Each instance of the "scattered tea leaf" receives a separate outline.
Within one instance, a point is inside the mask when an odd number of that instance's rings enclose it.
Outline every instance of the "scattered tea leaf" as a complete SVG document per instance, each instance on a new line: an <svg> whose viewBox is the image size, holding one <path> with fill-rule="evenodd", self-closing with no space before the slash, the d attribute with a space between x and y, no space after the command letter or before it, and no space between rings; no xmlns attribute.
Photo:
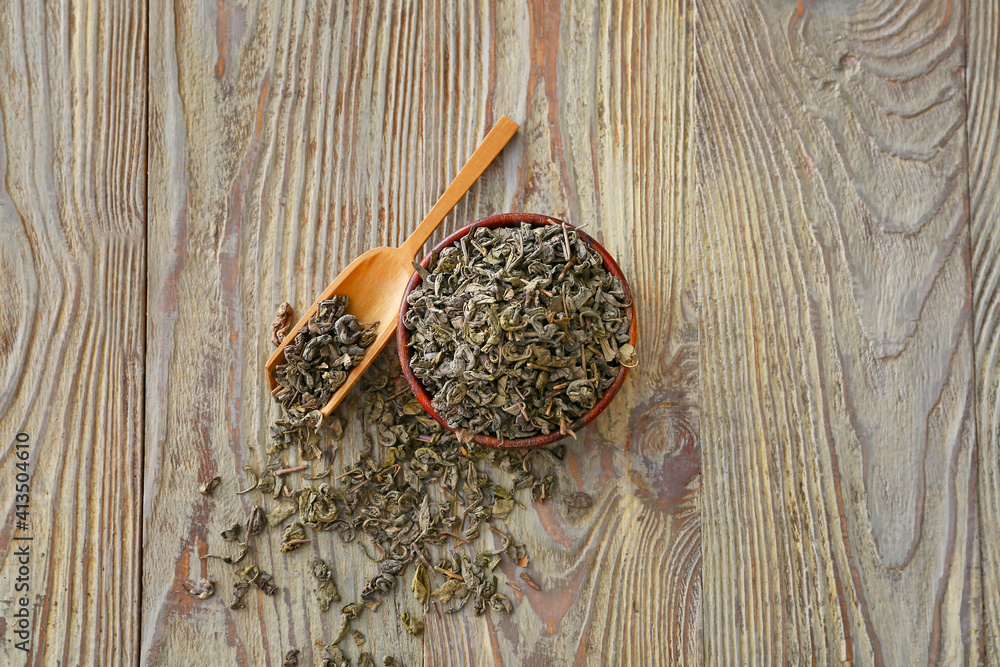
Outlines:
<svg viewBox="0 0 1000 667"><path fill-rule="evenodd" d="M356 602L345 605L341 610L344 615L351 619L358 618L364 610L364 606Z"/></svg>
<svg viewBox="0 0 1000 667"><path fill-rule="evenodd" d="M379 570L383 573L395 575L399 574L406 565L408 561L399 560L390 558L384 560L379 563Z"/></svg>
<svg viewBox="0 0 1000 667"><path fill-rule="evenodd" d="M325 648L329 655L329 657L325 657L320 663L320 667L350 667L350 661L339 647L335 646L329 646Z"/></svg>
<svg viewBox="0 0 1000 667"><path fill-rule="evenodd" d="M236 492L237 495L242 495L254 490L257 489L260 483L257 474L248 466L244 466L243 469L245 471L250 475L252 479L252 483L248 487L244 489L238 489Z"/></svg>
<svg viewBox="0 0 1000 667"><path fill-rule="evenodd" d="M341 598L332 573L327 563L318 557L314 557L310 567L313 575L320 583L315 592L316 598L321 611L327 611L333 602L339 602Z"/></svg>
<svg viewBox="0 0 1000 667"><path fill-rule="evenodd" d="M306 536L305 528L301 523L295 522L283 528L281 535L282 539L281 552L288 552L299 548L310 541Z"/></svg>
<svg viewBox="0 0 1000 667"><path fill-rule="evenodd" d="M420 635L424 630L424 623L419 618L411 617L408 612L404 611L399 618L409 634L416 637Z"/></svg>
<svg viewBox="0 0 1000 667"><path fill-rule="evenodd" d="M252 508L245 523L245 527L248 537L257 534L263 530L265 523L265 517L262 508L255 505Z"/></svg>
<svg viewBox="0 0 1000 667"><path fill-rule="evenodd" d="M283 662L281 667L297 667L299 663L299 649L291 649L285 654Z"/></svg>
<svg viewBox="0 0 1000 667"><path fill-rule="evenodd" d="M214 594L214 581L207 578L203 578L198 582L197 586L186 588L188 594L201 599L206 599L212 597Z"/></svg>
<svg viewBox="0 0 1000 667"><path fill-rule="evenodd" d="M231 527L225 530L221 531L221 537L227 541L238 541L243 527L241 523L234 523Z"/></svg>
<svg viewBox="0 0 1000 667"><path fill-rule="evenodd" d="M512 609L512 602L504 595L499 593L495 593L487 600L492 608L497 611L503 611L507 613L510 613Z"/></svg>
<svg viewBox="0 0 1000 667"><path fill-rule="evenodd" d="M250 583L244 579L239 579L234 584L234 591L229 603L229 609L237 609L245 607L244 598L250 588Z"/></svg>
<svg viewBox="0 0 1000 667"><path fill-rule="evenodd" d="M274 491L277 477L276 479L271 468L264 468L261 472L257 481L257 490L259 490L262 495L270 494Z"/></svg>
<svg viewBox="0 0 1000 667"><path fill-rule="evenodd" d="M345 605L341 610L341 626L337 635L331 642L330 646L334 646L340 642L348 634L351 621L359 616L363 612L364 608L361 604L355 602Z"/></svg>
<svg viewBox="0 0 1000 667"><path fill-rule="evenodd" d="M269 526L277 526L297 511L299 507L298 502L291 500L283 499L265 516Z"/></svg>
<svg viewBox="0 0 1000 667"><path fill-rule="evenodd" d="M519 577L532 588L535 590L540 591L541 587L525 572L521 572Z"/></svg>
<svg viewBox="0 0 1000 667"><path fill-rule="evenodd" d="M369 599L377 595L383 595L388 593L395 585L395 576L383 573L379 573L372 578L361 592L361 599Z"/></svg>
<svg viewBox="0 0 1000 667"><path fill-rule="evenodd" d="M221 482L221 476L216 476L211 479L203 484L199 488L199 493L206 495L210 495Z"/></svg>
<svg viewBox="0 0 1000 667"><path fill-rule="evenodd" d="M555 477L552 475L545 475L535 481L532 487L532 497L535 501L542 502L551 497L551 489L555 481Z"/></svg>
<svg viewBox="0 0 1000 667"><path fill-rule="evenodd" d="M422 606L426 606L428 602L430 594L430 581L426 567L421 563L417 563L411 585L411 589L415 598Z"/></svg>
<svg viewBox="0 0 1000 667"><path fill-rule="evenodd" d="M447 602L454 595L456 591L464 586L463 582L455 579L448 579L430 594L434 598L443 603Z"/></svg>
<svg viewBox="0 0 1000 667"><path fill-rule="evenodd" d="M207 554L200 557L204 560L205 559L213 558L218 559L227 564L235 564L241 562L246 556L249 550L248 544L244 543L237 543L240 550L238 556L234 557L230 556L225 556L213 554Z"/></svg>

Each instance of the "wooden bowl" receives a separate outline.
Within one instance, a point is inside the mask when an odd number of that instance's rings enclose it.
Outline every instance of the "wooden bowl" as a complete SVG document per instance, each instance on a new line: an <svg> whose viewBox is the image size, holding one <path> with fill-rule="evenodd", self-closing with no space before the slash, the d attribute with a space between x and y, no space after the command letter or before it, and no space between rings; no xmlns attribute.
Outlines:
<svg viewBox="0 0 1000 667"><path fill-rule="evenodd" d="M431 397L410 369L411 352L409 347L410 331L404 326L405 316L408 309L407 297L421 281L420 275L414 271L405 289L397 325L397 341L402 370L411 389L428 414L447 429L454 432L432 406ZM519 225L524 222L534 225L561 225L562 221L546 216L527 213L509 213L487 217L461 228L446 238L420 261L420 265L429 270L431 258L477 228L482 227L493 228ZM598 252L602 258L605 269L620 280L625 294L629 302L628 313L631 320L630 339L632 345L636 346L637 332L635 310L630 288L620 268L608 252L590 236L566 223L568 227L575 229L580 238ZM557 431L546 435L539 435L528 438L501 440L487 435L474 435L473 442L483 446L507 449L519 449L536 447L552 443L564 437L562 433ZM618 375L594 407L571 424L570 430L577 431L595 419L610 403L621 387L629 371L629 367L621 366Z"/></svg>

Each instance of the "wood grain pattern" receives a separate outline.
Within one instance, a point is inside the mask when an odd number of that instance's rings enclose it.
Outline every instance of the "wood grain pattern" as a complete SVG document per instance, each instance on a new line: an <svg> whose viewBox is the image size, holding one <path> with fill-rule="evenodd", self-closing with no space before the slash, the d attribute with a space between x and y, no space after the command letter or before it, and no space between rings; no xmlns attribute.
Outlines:
<svg viewBox="0 0 1000 667"><path fill-rule="evenodd" d="M430 241L485 215L513 210L545 213L581 224L620 260L637 297L640 361L612 408L572 443L556 489L593 495L589 510L536 502L511 517L511 527L527 544L535 592L504 564L501 587L517 603L514 615L428 614L422 640L399 631L398 613L418 609L404 591L359 623L377 660L390 653L407 665L801 664L1000 664L1000 237L999 4L957 0L771 1L445 0L192 0L48 4L11 0L0 4L0 427L5 442L0 459L0 664L26 662L13 645L16 433L30 433L33 664L274 665L293 646L310 665L337 628L337 613L316 611L304 552L280 554L276 538L256 541L250 557L279 578L276 598L251 593L246 610L228 610L232 568L199 556L219 550L219 531L245 516L259 495L233 496L245 465L260 467L272 407L262 373L273 306L288 298L301 312L337 272L365 250L405 240L501 113L521 123L521 132ZM332 537L308 547L331 561L343 592L358 591L369 572L367 560ZM184 588L208 573L220 583L216 598L196 601ZM357 453L357 425L351 425L335 466ZM196 488L217 473L224 482L211 498Z"/></svg>
<svg viewBox="0 0 1000 667"><path fill-rule="evenodd" d="M967 65L969 166L970 222L972 245L972 283L976 397L976 414L979 460L978 474L980 539L982 559L982 599L984 603L984 637L988 665L1000 665L1000 412L1000 271L1000 154L1000 9L1000 4L993 2L969 2L968 9Z"/></svg>
<svg viewBox="0 0 1000 667"><path fill-rule="evenodd" d="M566 471L558 478L561 492L583 490L593 495L596 504L582 515L559 505L534 505L535 514L517 520L532 558L530 573L544 590L517 592L518 612L480 630L467 618L454 619L446 630L432 619L445 641L428 640L425 665L697 664L701 663L698 362L694 275L688 266L693 240L684 224L689 211L692 161L690 123L693 32L691 3L580 3L530 3L526 14L495 10L496 32L501 35L528 19L526 56L520 67L497 71L496 91L525 91L524 149L510 208L544 212L584 224L621 263L636 295L642 363L611 408L570 446ZM672 63L670 68L643 68L647 62Z"/></svg>
<svg viewBox="0 0 1000 667"><path fill-rule="evenodd" d="M143 403L146 123L146 10L144 2L42 3L13 1L0 3L0 282L0 438L0 499L4 515L0 530L0 661L4 665L134 664L138 657L139 565ZM19 597L27 597L31 631L29 654L16 649L15 620ZM16 474L29 477L30 495L26 530L17 528ZM14 551L30 544L29 590L14 588L21 564ZM30 458L26 470L17 467L15 435L28 433ZM30 535L31 541L12 541Z"/></svg>
<svg viewBox="0 0 1000 667"><path fill-rule="evenodd" d="M509 114L523 129L436 235L494 212L529 209L583 223L623 263L640 305L640 352L649 361L632 376L612 410L584 432L557 483L562 491L588 490L597 501L588 512L572 512L557 502L529 507L516 522L533 559L529 571L545 590L535 593L505 570L521 588L513 617L429 614L423 643L401 634L393 617L413 604L402 594L360 624L376 657L391 653L407 664L600 664L649 656L678 665L700 662L697 362L693 275L686 267L691 242L682 223L690 202L693 29L690 2L679 0L658 8L639 3L523 3L177 3L151 7L149 340L147 441L142 662L169 665L194 655L216 664L273 664L288 647L304 648L303 661L312 664L314 642L332 637L338 618L318 615L310 603L302 553L284 554L261 540L252 556L280 577L278 599L254 598L245 610L230 612L219 595L206 603L187 597L182 587L209 572L220 582L232 581L226 566L200 561L222 528L247 513L252 499L231 500L242 464L259 465L266 426L273 414L259 369L270 351L265 334L275 305L285 297L301 308L349 261L369 247L399 244L429 208L498 115ZM364 563L332 539L318 550L333 560L342 590L360 590ZM224 480L214 499L198 497L197 484L219 472ZM648 59L670 60L676 67L641 70Z"/></svg>
<svg viewBox="0 0 1000 667"><path fill-rule="evenodd" d="M702 330L703 562L705 658L709 664L764 663L965 664L976 662L980 647L979 564L977 541L967 213L963 3L948 1L779 3L746 1L699 4L697 36L697 232L701 239Z"/></svg>

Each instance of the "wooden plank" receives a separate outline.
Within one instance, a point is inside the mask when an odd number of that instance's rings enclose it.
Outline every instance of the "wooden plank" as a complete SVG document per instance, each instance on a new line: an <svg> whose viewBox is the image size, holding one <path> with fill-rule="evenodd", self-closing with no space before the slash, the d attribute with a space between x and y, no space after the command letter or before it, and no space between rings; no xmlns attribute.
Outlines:
<svg viewBox="0 0 1000 667"><path fill-rule="evenodd" d="M402 594L360 623L375 656L393 654L405 664L527 664L540 660L594 664L649 655L686 665L699 662L699 581L697 333L690 240L683 222L690 203L692 27L689 2L678 0L666 6L569 3L556 12L546 3L241 3L153 5L151 19L149 337L147 442L142 661L148 663L274 664L289 647L303 648L302 662L312 665L314 642L332 637L338 618L321 616L311 607L303 553L280 554L274 543L258 543L255 557L283 589L275 599L254 597L245 610L230 612L221 597L194 601L182 587L208 573L227 586L232 577L225 566L198 558L216 543L218 532L247 513L251 499L231 500L242 464L259 465L267 422L273 415L260 370L270 350L264 336L276 304L284 299L305 307L340 268L369 247L399 243L425 213L497 116L507 113L524 128L439 232L503 210L532 210L583 222L621 261L640 303L642 362L612 411L585 431L556 483L563 494L582 488L596 497L592 510L572 513L557 502L528 506L515 524L532 554L531 573L545 590L517 592L513 616L429 615L423 643L403 635L393 617L414 605ZM318 549L335 560L342 589L359 590L365 567L333 538ZM218 472L224 481L213 500L198 496L197 485ZM356 439L341 454L352 457Z"/></svg>
<svg viewBox="0 0 1000 667"><path fill-rule="evenodd" d="M516 90L515 107L524 110L521 162L511 184L512 200L495 199L492 206L543 212L586 224L622 265L632 284L639 314L641 364L614 405L569 448L567 469L558 479L561 493L584 490L594 497L594 507L582 514L554 504L537 505L517 522L532 559L529 571L544 590L515 593L519 607L511 617L482 621L464 617L441 623L432 616L424 657L427 665L658 664L701 664L698 345L695 273L688 266L694 241L688 226L692 170L691 121L693 58L692 2L660 3L501 3L494 10L494 40L499 64L505 56L515 62L494 68L494 104ZM503 47L513 34L526 46L514 51Z"/></svg>
<svg viewBox="0 0 1000 667"><path fill-rule="evenodd" d="M0 529L0 663L7 665L134 664L138 658L140 507L142 457L145 246L146 88L146 10L144 2L62 3L15 2L0 2L0 282L0 433L3 440L0 473L3 520ZM18 649L21 609L27 610L28 653ZM25 448L16 447L17 434L26 433Z"/></svg>
<svg viewBox="0 0 1000 667"><path fill-rule="evenodd" d="M494 120L485 110L483 71L469 70L457 51L478 53L480 36L461 33L467 26L445 25L446 35L434 33L447 5L420 7L402 3L330 2L154 6L153 10L151 128L151 225L150 296L149 388L164 399L150 411L144 587L143 662L171 665L195 659L220 664L275 664L288 648L302 648L304 664L315 664L314 644L334 637L340 614L316 612L306 569L308 553L280 554L276 542L258 541L254 556L265 570L276 573L281 591L275 598L252 598L246 609L234 612L224 606L233 576L226 566L199 560L221 530L248 513L252 499L232 500L244 464L260 467L268 422L275 414L260 371L271 349L265 335L276 304L286 298L303 309L340 269L369 247L398 244L422 217ZM395 619L403 608L418 612L402 594L397 605L384 605L374 624L368 614L358 623L375 655L392 654L408 665L421 662L421 644L400 631ZM332 536L317 548L323 557L333 560L342 591L359 591L369 566ZM454 220L471 221L483 192L504 190L500 171L494 167L455 210ZM182 587L207 573L220 582L220 595L206 602L190 599ZM198 497L197 485L218 472L225 479L213 500ZM349 434L340 462L355 457L359 442Z"/></svg>
<svg viewBox="0 0 1000 667"><path fill-rule="evenodd" d="M708 664L837 663L905 665L976 663L980 642L979 562L976 525L976 457L972 410L972 353L967 181L965 168L964 3L942 0L883 3L738 2L698 4L696 86L697 233L701 239L702 329L703 562L705 659Z"/></svg>
<svg viewBox="0 0 1000 667"><path fill-rule="evenodd" d="M987 664L1000 666L1000 413L1000 332L1000 264L997 260L1000 250L1000 116L1000 5L996 2L969 2L968 9L967 65L969 167L970 223L972 242L972 276L973 320L976 387L976 414L979 460L978 474L980 539L982 558L982 598L984 602L983 625Z"/></svg>

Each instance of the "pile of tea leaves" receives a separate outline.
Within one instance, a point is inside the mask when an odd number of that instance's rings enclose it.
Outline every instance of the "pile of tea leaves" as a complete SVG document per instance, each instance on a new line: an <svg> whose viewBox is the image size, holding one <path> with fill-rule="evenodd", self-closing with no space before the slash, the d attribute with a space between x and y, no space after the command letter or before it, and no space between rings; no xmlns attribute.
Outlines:
<svg viewBox="0 0 1000 667"><path fill-rule="evenodd" d="M555 431L570 435L572 423L592 408L613 383L622 365L635 366L635 351L630 342L630 302L619 279L608 272L599 253L566 224L538 226L522 223L519 227L478 228L432 258L430 270L416 266L423 280L407 297L408 309L403 323L410 332L411 369L432 397L432 406L454 430L504 439L526 438Z"/></svg>
<svg viewBox="0 0 1000 667"><path fill-rule="evenodd" d="M276 386L271 394L282 408L282 415L270 430L273 442L267 453L271 454L287 447L293 442L300 443L300 455L304 458L316 458L318 454L315 432L323 416L319 409L326 405L346 380L350 371L359 364L376 336L378 323L362 324L355 315L348 313L349 300L347 296L335 295L330 299L321 301L315 313L284 349L285 360L277 365L274 372ZM292 310L286 302L278 308L272 330L272 342L278 345L290 326Z"/></svg>
<svg viewBox="0 0 1000 667"><path fill-rule="evenodd" d="M365 638L353 622L365 613L376 613L381 601L398 594L412 596L424 610L435 609L437 613L512 611L512 603L504 581L493 573L504 559L521 568L528 566L528 553L509 527L508 518L532 499L543 502L552 496L553 468L561 463L565 450L562 445L523 451L490 449L462 443L427 414L409 390L400 368L395 342L391 341L362 378L360 384L331 417L325 419L318 409L305 413L302 429L272 428L267 464L260 470L245 467L251 483L238 494L251 494L254 504L247 520L222 532L222 540L234 543L233 553L215 556L235 566L236 579L229 607L240 608L252 588L273 595L285 573L267 574L255 563L245 564L252 539L272 539L292 558L299 558L314 582L316 613L340 613L339 630L323 647L326 655L320 665L350 665L344 647L364 645ZM327 562L319 557L317 544L328 545L331 540L347 549L360 549L371 566L362 590L346 591L336 583L337 557ZM415 637L423 631L423 620L404 612L400 618L384 618ZM345 442L347 419L361 424L362 442ZM189 592L202 598L211 582L204 581ZM371 654L361 653L358 664L374 664ZM297 407L281 403L282 420ZM299 356L307 367L323 357ZM538 586L523 570L520 577L533 588ZM382 664L400 664L387 655Z"/></svg>

